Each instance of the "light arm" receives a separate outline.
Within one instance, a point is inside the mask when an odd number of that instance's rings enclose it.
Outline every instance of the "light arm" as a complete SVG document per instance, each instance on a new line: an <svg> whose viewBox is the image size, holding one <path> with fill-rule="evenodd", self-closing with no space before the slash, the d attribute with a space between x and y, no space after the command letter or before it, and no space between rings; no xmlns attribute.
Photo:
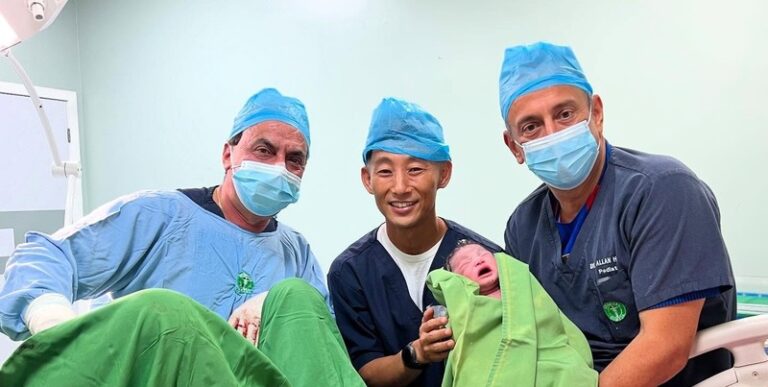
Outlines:
<svg viewBox="0 0 768 387"><path fill-rule="evenodd" d="M15 71L22 81L29 94L41 123L43 127L52 156L54 165L53 171L54 175L61 176L67 176L72 175L76 177L80 175L80 164L76 162L63 162L57 148L52 129L42 103L31 80L21 65L9 49L3 52L3 53L11 62Z"/></svg>
<svg viewBox="0 0 768 387"><path fill-rule="evenodd" d="M15 45L33 36L53 23L68 0L24 0L3 2L0 6L0 54L8 58L14 70L22 81L32 101L45 133L54 164L52 172L54 176L63 176L67 178L67 192L64 225L72 224L74 220L74 203L76 180L81 174L81 166L79 162L63 161L58 151L51 126L42 103L32 82L25 70L11 52L10 47Z"/></svg>

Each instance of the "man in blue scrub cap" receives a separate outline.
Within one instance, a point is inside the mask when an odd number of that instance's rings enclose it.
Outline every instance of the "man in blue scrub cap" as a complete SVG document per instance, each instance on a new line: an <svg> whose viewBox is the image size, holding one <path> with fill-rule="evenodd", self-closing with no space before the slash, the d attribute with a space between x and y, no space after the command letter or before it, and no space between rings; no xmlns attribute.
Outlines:
<svg viewBox="0 0 768 387"><path fill-rule="evenodd" d="M305 237L276 219L282 209L298 200L300 184L309 155L310 133L304 105L297 99L281 95L276 89L265 89L249 98L236 118L221 155L225 176L220 186L170 191L144 191L121 197L97 209L74 225L62 229L52 235L30 232L8 261L4 284L0 292L0 330L14 340L24 339L75 317L71 302L109 294L117 298L148 288L171 289L190 297L225 320L248 341L256 343L260 325L260 310L269 289L282 280L295 277L302 279L316 290L318 298L330 308L330 302L320 267Z"/></svg>
<svg viewBox="0 0 768 387"><path fill-rule="evenodd" d="M583 331L590 343L596 368L600 373L600 386L690 386L731 366L728 354L721 350L687 361L696 331L734 319L735 315L735 292L730 260L721 234L719 209L712 190L687 167L672 157L653 155L608 144L603 134L604 115L602 99L594 93L571 48L544 43L507 48L501 70L500 83L501 115L506 125L503 140L519 164L525 164L544 183L519 205L509 219L505 234L506 252L528 264L531 270L565 314Z"/></svg>
<svg viewBox="0 0 768 387"><path fill-rule="evenodd" d="M454 344L444 316L433 319L435 299L425 288L427 272L444 266L446 258L462 238L476 241L492 251L500 251L500 247L457 223L437 216L435 206L437 191L449 184L452 168L449 146L444 141L443 130L436 118L415 104L393 98L385 98L374 111L362 158L361 178L364 187L372 195L385 221L351 245L335 259L327 276L338 324L354 366L368 385L440 386L445 368L444 361Z"/></svg>

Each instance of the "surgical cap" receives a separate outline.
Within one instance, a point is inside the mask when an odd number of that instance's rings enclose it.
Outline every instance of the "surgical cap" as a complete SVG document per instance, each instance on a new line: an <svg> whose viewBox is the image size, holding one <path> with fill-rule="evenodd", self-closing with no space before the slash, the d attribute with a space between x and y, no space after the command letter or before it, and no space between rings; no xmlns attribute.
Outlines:
<svg viewBox="0 0 768 387"><path fill-rule="evenodd" d="M406 155L425 160L438 162L451 160L448 145L444 142L443 130L437 119L418 105L394 98L385 98L374 111L363 155L363 162L367 164L369 152L377 150L393 153Z"/></svg>
<svg viewBox="0 0 768 387"><path fill-rule="evenodd" d="M293 127L299 131L305 138L308 148L310 144L310 137L308 120L306 111L302 102L296 98L284 96L274 88L265 88L249 98L236 117L229 138L230 139L241 133L251 127L265 121L280 121Z"/></svg>
<svg viewBox="0 0 768 387"><path fill-rule="evenodd" d="M592 88L582 70L571 48L566 46L559 46L544 42L539 42L529 45L523 45L507 48L502 65L499 83L499 93L502 119L503 118L506 124L511 105L518 98L526 94L552 86L565 85L576 87L585 91L588 95L592 95Z"/></svg>

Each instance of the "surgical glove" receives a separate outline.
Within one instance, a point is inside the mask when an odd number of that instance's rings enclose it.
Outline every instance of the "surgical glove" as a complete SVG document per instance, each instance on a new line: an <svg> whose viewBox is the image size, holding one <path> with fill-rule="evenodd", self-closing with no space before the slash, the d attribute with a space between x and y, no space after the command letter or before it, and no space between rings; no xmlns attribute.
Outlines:
<svg viewBox="0 0 768 387"><path fill-rule="evenodd" d="M262 309L265 300L267 296L268 292L263 292L251 298L234 310L228 321L230 325L243 335L249 341L255 345L258 345L258 340L260 328Z"/></svg>
<svg viewBox="0 0 768 387"><path fill-rule="evenodd" d="M70 301L64 295L53 293L47 293L35 299L30 303L22 317L30 332L33 335L76 317L76 314Z"/></svg>

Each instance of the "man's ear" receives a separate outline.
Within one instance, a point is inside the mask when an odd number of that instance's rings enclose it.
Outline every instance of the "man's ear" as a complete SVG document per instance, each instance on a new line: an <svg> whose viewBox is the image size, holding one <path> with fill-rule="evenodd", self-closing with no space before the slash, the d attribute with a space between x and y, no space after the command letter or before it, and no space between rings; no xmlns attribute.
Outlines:
<svg viewBox="0 0 768 387"><path fill-rule="evenodd" d="M361 180L365 188L370 194L374 194L371 181L371 173L367 165L366 165L361 168Z"/></svg>
<svg viewBox="0 0 768 387"><path fill-rule="evenodd" d="M232 165L231 158L231 146L227 143L225 143L223 148L222 157L222 164L224 168L225 172L225 173L230 170Z"/></svg>
<svg viewBox="0 0 768 387"><path fill-rule="evenodd" d="M446 161L441 163L440 168L440 179L438 183L438 188L445 188L448 184L451 178L452 174L452 161Z"/></svg>
<svg viewBox="0 0 768 387"><path fill-rule="evenodd" d="M512 153L519 164L523 164L525 162L525 158L524 153L520 146L516 144L509 130L503 130L503 139L505 144Z"/></svg>
<svg viewBox="0 0 768 387"><path fill-rule="evenodd" d="M592 96L592 118L593 126L599 135L601 137L602 137L604 121L604 110L602 101L599 95L596 94Z"/></svg>

